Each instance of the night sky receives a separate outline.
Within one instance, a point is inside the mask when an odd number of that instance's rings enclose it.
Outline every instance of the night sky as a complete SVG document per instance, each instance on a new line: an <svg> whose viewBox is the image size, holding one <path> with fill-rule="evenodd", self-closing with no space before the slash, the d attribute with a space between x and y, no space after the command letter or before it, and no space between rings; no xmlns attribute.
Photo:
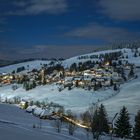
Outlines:
<svg viewBox="0 0 140 140"><path fill-rule="evenodd" d="M47 58L58 58L62 57L67 58L79 54L87 53L88 52L92 52L94 48L102 47L115 42L128 41L135 41L139 40L140 36L140 0L0 0L0 59L9 59L38 58L44 57Z"/></svg>

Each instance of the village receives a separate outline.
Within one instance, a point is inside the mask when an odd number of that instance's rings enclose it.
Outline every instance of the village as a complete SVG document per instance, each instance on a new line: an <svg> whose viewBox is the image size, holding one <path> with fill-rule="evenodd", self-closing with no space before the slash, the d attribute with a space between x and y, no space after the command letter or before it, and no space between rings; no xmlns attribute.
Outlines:
<svg viewBox="0 0 140 140"><path fill-rule="evenodd" d="M89 60L82 63L81 61L79 64L74 63L68 68L64 68L61 62L56 64L52 61L49 65L41 64L41 69L37 70L38 69L33 69L30 71L24 67L20 67L16 70L11 73L1 73L0 76L0 85L12 84L13 86L12 85L13 90L16 90L17 86L17 84L22 84L25 90L29 90L35 88L36 86L50 84L54 83L58 85L58 89L60 92L67 87L69 91L73 88L82 88L86 90L92 90L94 91L103 88L114 86L114 91L115 89L116 91L120 84L121 84L126 81L130 78L134 76L134 65L129 63L125 60L117 59L122 56L120 52L113 52L115 53L110 53L103 55L98 56L99 60L95 62L96 61ZM85 57L81 57L78 59L85 59ZM92 58L98 57L92 55ZM28 65L27 68L29 67Z"/></svg>

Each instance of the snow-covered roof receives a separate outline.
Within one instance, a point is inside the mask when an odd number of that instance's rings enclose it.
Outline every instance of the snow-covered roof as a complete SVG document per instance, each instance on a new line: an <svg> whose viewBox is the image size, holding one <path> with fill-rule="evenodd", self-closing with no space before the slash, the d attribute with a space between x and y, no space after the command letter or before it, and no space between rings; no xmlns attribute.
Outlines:
<svg viewBox="0 0 140 140"><path fill-rule="evenodd" d="M38 116L42 115L41 114L44 110L38 107L37 106L34 110L33 114Z"/></svg>
<svg viewBox="0 0 140 140"><path fill-rule="evenodd" d="M26 109L27 112L31 112L38 106L32 105L34 106L28 106Z"/></svg>
<svg viewBox="0 0 140 140"><path fill-rule="evenodd" d="M40 115L42 117L51 115L51 111L47 109L45 109L45 111L44 109Z"/></svg>

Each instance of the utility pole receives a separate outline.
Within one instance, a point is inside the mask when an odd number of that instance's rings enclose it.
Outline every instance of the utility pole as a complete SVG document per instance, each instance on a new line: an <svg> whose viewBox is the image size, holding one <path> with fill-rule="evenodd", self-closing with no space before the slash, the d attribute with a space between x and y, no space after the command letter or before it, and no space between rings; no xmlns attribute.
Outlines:
<svg viewBox="0 0 140 140"><path fill-rule="evenodd" d="M114 127L114 121L118 114L119 113L116 113L111 122L111 126L112 130L111 135L111 140L113 140Z"/></svg>

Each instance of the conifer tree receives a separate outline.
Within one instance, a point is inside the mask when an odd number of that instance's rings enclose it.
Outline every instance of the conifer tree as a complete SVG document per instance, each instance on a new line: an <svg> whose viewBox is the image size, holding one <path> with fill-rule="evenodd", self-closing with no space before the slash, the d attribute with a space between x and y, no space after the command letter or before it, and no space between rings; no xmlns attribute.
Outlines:
<svg viewBox="0 0 140 140"><path fill-rule="evenodd" d="M37 82L33 81L32 86L34 89L36 87L36 83Z"/></svg>
<svg viewBox="0 0 140 140"><path fill-rule="evenodd" d="M134 132L134 139L139 140L140 138L140 109L135 117L135 121Z"/></svg>
<svg viewBox="0 0 140 140"><path fill-rule="evenodd" d="M99 133L102 134L100 133L104 132L108 133L109 131L109 127L108 123L107 114L106 110L103 104L101 104L99 108Z"/></svg>
<svg viewBox="0 0 140 140"><path fill-rule="evenodd" d="M98 130L99 122L98 118L99 116L97 107L93 115L93 122L94 122L92 126L93 131L96 132Z"/></svg>
<svg viewBox="0 0 140 140"><path fill-rule="evenodd" d="M115 83L113 88L115 91L118 90L116 83Z"/></svg>
<svg viewBox="0 0 140 140"><path fill-rule="evenodd" d="M126 107L124 105L119 114L119 116L116 121L115 124L115 132L117 136L123 138L131 135L131 126L129 120L129 114Z"/></svg>
<svg viewBox="0 0 140 140"><path fill-rule="evenodd" d="M134 75L134 69L132 65L129 73L129 77L133 77Z"/></svg>
<svg viewBox="0 0 140 140"><path fill-rule="evenodd" d="M137 57L137 52L135 52L134 57Z"/></svg>
<svg viewBox="0 0 140 140"><path fill-rule="evenodd" d="M114 84L113 79L111 79L110 82L110 86L113 86Z"/></svg>
<svg viewBox="0 0 140 140"><path fill-rule="evenodd" d="M92 118L91 125L93 136L94 138L98 139L102 132L104 132L108 133L109 131L109 127L107 118L107 114L104 106L101 104L100 107L96 107L95 111Z"/></svg>
<svg viewBox="0 0 140 140"><path fill-rule="evenodd" d="M98 109L97 107L93 115L91 123L91 127L93 136L93 138L97 138L98 140L99 134L99 118Z"/></svg>

